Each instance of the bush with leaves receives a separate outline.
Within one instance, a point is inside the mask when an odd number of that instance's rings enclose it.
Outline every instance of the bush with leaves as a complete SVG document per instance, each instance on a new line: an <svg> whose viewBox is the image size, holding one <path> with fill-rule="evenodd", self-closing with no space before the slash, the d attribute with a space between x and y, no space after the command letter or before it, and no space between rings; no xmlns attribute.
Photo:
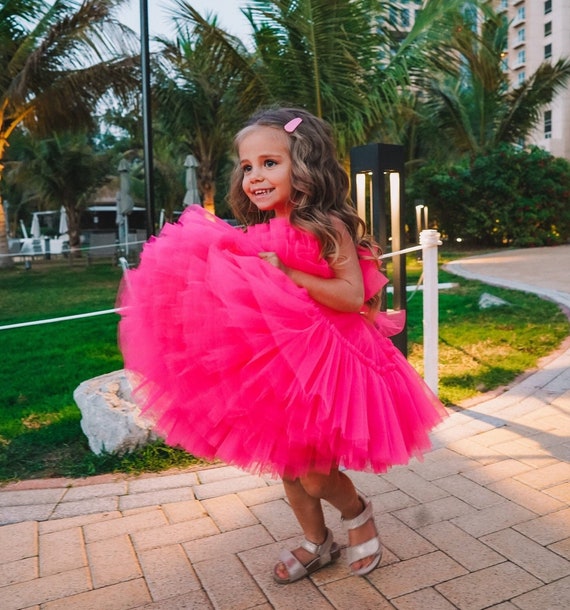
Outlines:
<svg viewBox="0 0 570 610"><path fill-rule="evenodd" d="M566 159L554 157L544 150L537 147L522 149L502 144L494 151L467 159L453 165L443 166L425 165L408 180L408 200L422 199L429 208L431 222L450 242L460 238L465 242L483 246L512 246L517 247L548 246L567 242L570 238L570 164Z"/></svg>

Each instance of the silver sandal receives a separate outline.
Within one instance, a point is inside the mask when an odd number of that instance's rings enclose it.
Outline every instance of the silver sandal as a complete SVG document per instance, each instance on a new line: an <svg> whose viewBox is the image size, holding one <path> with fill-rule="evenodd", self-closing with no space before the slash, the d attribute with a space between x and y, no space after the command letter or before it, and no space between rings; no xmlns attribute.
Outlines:
<svg viewBox="0 0 570 610"><path fill-rule="evenodd" d="M301 542L300 547L316 557L304 566L291 551L283 550L279 556L279 562L275 567L273 573L273 577L276 582L280 584L290 584L336 561L340 556L340 546L333 539L333 534L331 530L327 528L327 536L325 540L322 544L318 545L305 539ZM280 562L287 568L288 578L281 578L275 571Z"/></svg>
<svg viewBox="0 0 570 610"><path fill-rule="evenodd" d="M351 569L353 574L361 576L368 574L377 567L381 560L382 554L382 546L377 533L374 537L360 544L347 547L347 560L350 567L354 563L362 559L369 557L373 557L371 563L357 570ZM353 519L342 519L348 531L359 528L370 520L374 522L374 518L371 503L359 494L359 498L364 506L364 510L359 515Z"/></svg>

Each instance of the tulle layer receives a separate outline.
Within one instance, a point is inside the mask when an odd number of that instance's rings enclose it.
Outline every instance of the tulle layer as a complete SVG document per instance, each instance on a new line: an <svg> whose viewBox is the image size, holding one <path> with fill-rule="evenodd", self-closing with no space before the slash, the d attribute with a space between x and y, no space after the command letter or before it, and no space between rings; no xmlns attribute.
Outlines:
<svg viewBox="0 0 570 610"><path fill-rule="evenodd" d="M258 257L258 251L274 250L286 264L326 278L332 275L327 263L319 258L319 245L311 235L298 231L281 219L252 227L245 234L197 208L187 210L178 224L166 226L159 237L146 244L139 267L129 272L121 290L120 303L123 311L118 333L127 371L134 377L135 395L168 443L208 459L217 458L253 472L295 477L310 471L329 472L333 466L381 472L395 464L403 464L429 448L428 433L444 416L443 407L387 336L399 328L383 316L373 323L360 313L341 313L316 303L287 276ZM362 266L368 293L375 292L387 280L364 261Z"/></svg>

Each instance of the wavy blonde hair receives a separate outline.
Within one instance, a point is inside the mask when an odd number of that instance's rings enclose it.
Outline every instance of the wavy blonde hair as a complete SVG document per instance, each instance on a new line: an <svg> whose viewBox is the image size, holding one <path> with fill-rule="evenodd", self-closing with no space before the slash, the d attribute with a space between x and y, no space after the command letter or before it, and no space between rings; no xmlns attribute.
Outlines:
<svg viewBox="0 0 570 610"><path fill-rule="evenodd" d="M379 268L380 247L366 232L366 225L358 215L349 198L349 177L338 159L331 128L327 123L301 108L279 108L264 110L252 116L243 129L234 138L236 156L242 139L257 126L271 127L288 134L291 165L292 209L289 220L292 225L314 234L321 245L321 256L330 262L339 262L340 236L333 223L333 218L338 218L345 226L355 246L365 248L368 252L367 258L375 260ZM274 216L273 212L261 212L249 199L242 188L243 172L238 160L233 168L228 199L236 218L247 226L267 221ZM296 118L303 119L291 133L284 130L284 125ZM378 309L380 298L376 295L366 303L374 310Z"/></svg>

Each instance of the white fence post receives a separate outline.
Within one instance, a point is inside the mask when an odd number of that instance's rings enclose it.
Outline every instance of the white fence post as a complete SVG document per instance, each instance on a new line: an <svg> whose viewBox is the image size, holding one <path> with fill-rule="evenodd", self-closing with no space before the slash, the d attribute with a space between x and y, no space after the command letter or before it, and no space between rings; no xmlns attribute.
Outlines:
<svg viewBox="0 0 570 610"><path fill-rule="evenodd" d="M423 308L424 365L424 379L429 388L437 395L438 391L438 271L438 247L441 243L439 233L435 230L423 230L420 234L420 244L422 248L423 270L424 277Z"/></svg>

